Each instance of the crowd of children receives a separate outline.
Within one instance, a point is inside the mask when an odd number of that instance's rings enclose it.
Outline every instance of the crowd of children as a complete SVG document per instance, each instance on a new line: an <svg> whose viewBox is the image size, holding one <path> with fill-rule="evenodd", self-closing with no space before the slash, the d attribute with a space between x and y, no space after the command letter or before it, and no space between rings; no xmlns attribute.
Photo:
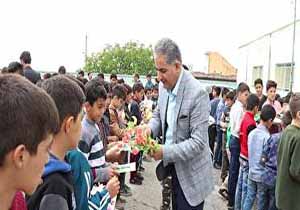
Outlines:
<svg viewBox="0 0 300 210"><path fill-rule="evenodd" d="M286 209L293 210L299 209L300 204L297 198L300 188L300 166L299 162L300 154L300 140L299 135L300 127L299 123L300 117L300 93L290 93L286 96L282 98L276 94L277 86L275 81L269 80L266 85L266 97L263 93L263 83L261 79L257 79L254 83L256 94L251 94L249 86L245 83L240 83L236 90L230 91L226 88L212 87L211 98L211 116L215 118L215 124L210 125L210 143L213 154L214 167L221 170L221 179L222 183L219 190L220 195L228 201L228 209L245 210L251 210L256 202L257 210L267 210Z"/></svg>
<svg viewBox="0 0 300 210"><path fill-rule="evenodd" d="M0 128L1 147L0 152L0 209L26 209L33 210L51 209L80 210L87 209L100 210L109 209L110 204L115 203L116 209L124 209L125 197L132 195L130 187L125 184L125 174L119 174L117 168L118 164L126 164L129 160L136 163L137 171L130 173L130 183L139 185L143 182L142 151L137 155L130 154L123 150L122 140L128 122L137 119L137 124L144 123L144 112L146 108L154 109L158 99L158 85L153 84L149 74L147 83L146 96L144 97L145 88L139 80L134 83L133 88L112 73L110 82L104 81L103 73L94 78L89 77L89 81L84 80L84 73L80 72L80 76L76 78L67 74L61 66L57 74L48 76L44 79L30 80L24 68L14 70L0 75L0 113L1 117ZM27 67L30 67L31 58L30 53L26 51ZM31 69L31 78L40 74ZM22 66L22 64L15 62L13 66Z"/></svg>

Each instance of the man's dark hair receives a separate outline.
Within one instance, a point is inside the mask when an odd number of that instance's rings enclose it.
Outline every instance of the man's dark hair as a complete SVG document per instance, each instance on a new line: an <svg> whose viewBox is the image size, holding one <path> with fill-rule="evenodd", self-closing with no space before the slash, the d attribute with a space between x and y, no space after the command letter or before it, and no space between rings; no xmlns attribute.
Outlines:
<svg viewBox="0 0 300 210"><path fill-rule="evenodd" d="M123 78L119 79L118 80L118 84L124 84L125 82Z"/></svg>
<svg viewBox="0 0 300 210"><path fill-rule="evenodd" d="M31 64L31 56L29 51L23 51L21 55L20 56L20 60L24 62L26 64Z"/></svg>
<svg viewBox="0 0 300 210"><path fill-rule="evenodd" d="M229 99L233 101L235 98L235 92L233 91L231 91L226 94L226 99Z"/></svg>
<svg viewBox="0 0 300 210"><path fill-rule="evenodd" d="M134 84L132 89L133 91L133 93L139 92L145 89L144 88L144 87L142 83L138 83Z"/></svg>
<svg viewBox="0 0 300 210"><path fill-rule="evenodd" d="M80 76L84 77L84 71L82 70L80 71L79 71L78 75L82 75Z"/></svg>
<svg viewBox="0 0 300 210"><path fill-rule="evenodd" d="M147 77L152 77L152 75L153 74L149 73L148 72Z"/></svg>
<svg viewBox="0 0 300 210"><path fill-rule="evenodd" d="M98 73L100 74L96 75L104 80L104 74L102 73Z"/></svg>
<svg viewBox="0 0 300 210"><path fill-rule="evenodd" d="M5 156L19 145L25 145L26 149L33 155L35 155L39 144L50 134L56 134L59 129L59 118L56 106L53 100L45 91L31 83L30 81L16 74L6 74L0 76L0 114L1 118L0 123L0 137L1 141L0 154L0 166L3 166Z"/></svg>
<svg viewBox="0 0 300 210"><path fill-rule="evenodd" d="M44 81L41 86L53 99L57 107L59 113L60 121L60 126L67 116L68 117L73 116L75 120L76 120L78 116L82 109L82 106L85 101L85 97L83 92L79 86L73 81L67 77L62 75L59 75Z"/></svg>
<svg viewBox="0 0 300 210"><path fill-rule="evenodd" d="M137 73L133 75L135 76L133 77L137 77L139 80L140 77L138 73Z"/></svg>
<svg viewBox="0 0 300 210"><path fill-rule="evenodd" d="M107 93L103 85L103 84L99 83L101 82L97 80L92 79L94 80L89 81L85 86L86 92L86 101L92 106L93 106L95 102L99 99L104 99L105 101L107 97Z"/></svg>
<svg viewBox="0 0 300 210"><path fill-rule="evenodd" d="M259 78L254 81L254 86L256 86L257 84L261 84L259 85L263 86L263 82L262 79Z"/></svg>
<svg viewBox="0 0 300 210"><path fill-rule="evenodd" d="M217 95L218 96L219 96L221 92L221 88L217 86L215 86L211 89L215 90L215 91Z"/></svg>
<svg viewBox="0 0 300 210"><path fill-rule="evenodd" d="M110 75L110 79L111 79L115 78L117 81L117 75L113 73L113 74Z"/></svg>
<svg viewBox="0 0 300 210"><path fill-rule="evenodd" d="M46 73L43 75L43 79L46 80L52 77L51 73Z"/></svg>
<svg viewBox="0 0 300 210"><path fill-rule="evenodd" d="M253 111L253 109L257 106L258 108L260 101L257 95L255 94L250 94L248 98L247 99L246 106L246 110L249 111Z"/></svg>
<svg viewBox="0 0 300 210"><path fill-rule="evenodd" d="M239 84L237 89L237 93L244 93L246 91L250 92L250 88L249 87L246 83L242 82L240 83Z"/></svg>
<svg viewBox="0 0 300 210"><path fill-rule="evenodd" d="M276 82L272 80L268 80L266 86L266 90L268 91L271 87L272 89L272 87L276 89L277 87L277 83Z"/></svg>
<svg viewBox="0 0 300 210"><path fill-rule="evenodd" d="M222 89L222 97L225 97L229 91L229 89L225 87Z"/></svg>
<svg viewBox="0 0 300 210"><path fill-rule="evenodd" d="M263 107L261 111L260 117L262 121L266 122L271 119L272 121L274 120L276 116L276 112L272 105L266 104L268 105L263 106Z"/></svg>
<svg viewBox="0 0 300 210"><path fill-rule="evenodd" d="M22 64L18 62L12 62L8 65L7 69L9 74L10 73L17 73L23 76L24 74L22 66Z"/></svg>
<svg viewBox="0 0 300 210"><path fill-rule="evenodd" d="M123 85L119 85L119 84L115 86L114 86L112 90L112 98L116 96L118 98L120 98L124 100L126 99L126 90Z"/></svg>
<svg viewBox="0 0 300 210"><path fill-rule="evenodd" d="M129 95L131 92L132 94L132 88L129 86L131 85L125 84L122 85L124 86L126 90L126 94Z"/></svg>
<svg viewBox="0 0 300 210"><path fill-rule="evenodd" d="M295 119L297 114L300 110L300 94L299 92L297 93L292 94L291 99L290 97L289 107L291 114L293 118L294 119Z"/></svg>
<svg viewBox="0 0 300 210"><path fill-rule="evenodd" d="M60 66L58 70L58 73L61 74L66 74L66 68L64 66Z"/></svg>

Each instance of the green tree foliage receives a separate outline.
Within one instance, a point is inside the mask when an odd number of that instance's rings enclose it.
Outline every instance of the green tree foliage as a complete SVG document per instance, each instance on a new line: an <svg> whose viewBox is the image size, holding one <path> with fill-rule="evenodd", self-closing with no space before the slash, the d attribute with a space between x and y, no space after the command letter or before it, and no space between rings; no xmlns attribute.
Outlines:
<svg viewBox="0 0 300 210"><path fill-rule="evenodd" d="M110 45L106 46L106 48L101 52L95 53L90 56L88 56L86 64L84 68L85 72L100 72L109 74L113 73L120 74L127 74L131 75L137 73L141 75L145 75L149 73L155 74L155 67L154 63L152 50L151 46L145 46L141 44L134 42L129 42L122 46L116 43L114 46Z"/></svg>

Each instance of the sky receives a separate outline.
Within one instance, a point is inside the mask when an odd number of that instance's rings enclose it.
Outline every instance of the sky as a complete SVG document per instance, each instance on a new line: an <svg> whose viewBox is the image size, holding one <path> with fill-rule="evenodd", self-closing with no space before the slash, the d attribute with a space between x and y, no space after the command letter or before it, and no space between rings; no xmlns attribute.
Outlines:
<svg viewBox="0 0 300 210"><path fill-rule="evenodd" d="M161 38L168 37L174 40L180 47L184 63L193 66L194 71L205 71L207 64L205 53L209 51L216 51L220 53L233 65L238 65L238 47L262 35L293 21L294 0L153 0L111 0L107 1L99 0L12 0L0 0L0 68L12 61L18 61L22 51L27 50L31 52L33 68L40 71L56 71L60 65L64 65L70 72L82 68L84 64L85 36L88 35L88 54L101 51L107 44L119 43L123 44L128 41L136 41L149 45L154 45ZM298 0L298 14L296 18L300 18L300 1Z"/></svg>

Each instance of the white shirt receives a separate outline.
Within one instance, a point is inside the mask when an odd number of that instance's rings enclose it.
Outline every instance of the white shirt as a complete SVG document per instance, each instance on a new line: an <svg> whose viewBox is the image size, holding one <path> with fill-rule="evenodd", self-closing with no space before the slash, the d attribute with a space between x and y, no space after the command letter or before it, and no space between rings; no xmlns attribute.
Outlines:
<svg viewBox="0 0 300 210"><path fill-rule="evenodd" d="M240 129L241 123L244 113L244 111L243 104L237 99L235 103L233 105L230 111L230 119L231 135L235 136L235 137L239 138Z"/></svg>

